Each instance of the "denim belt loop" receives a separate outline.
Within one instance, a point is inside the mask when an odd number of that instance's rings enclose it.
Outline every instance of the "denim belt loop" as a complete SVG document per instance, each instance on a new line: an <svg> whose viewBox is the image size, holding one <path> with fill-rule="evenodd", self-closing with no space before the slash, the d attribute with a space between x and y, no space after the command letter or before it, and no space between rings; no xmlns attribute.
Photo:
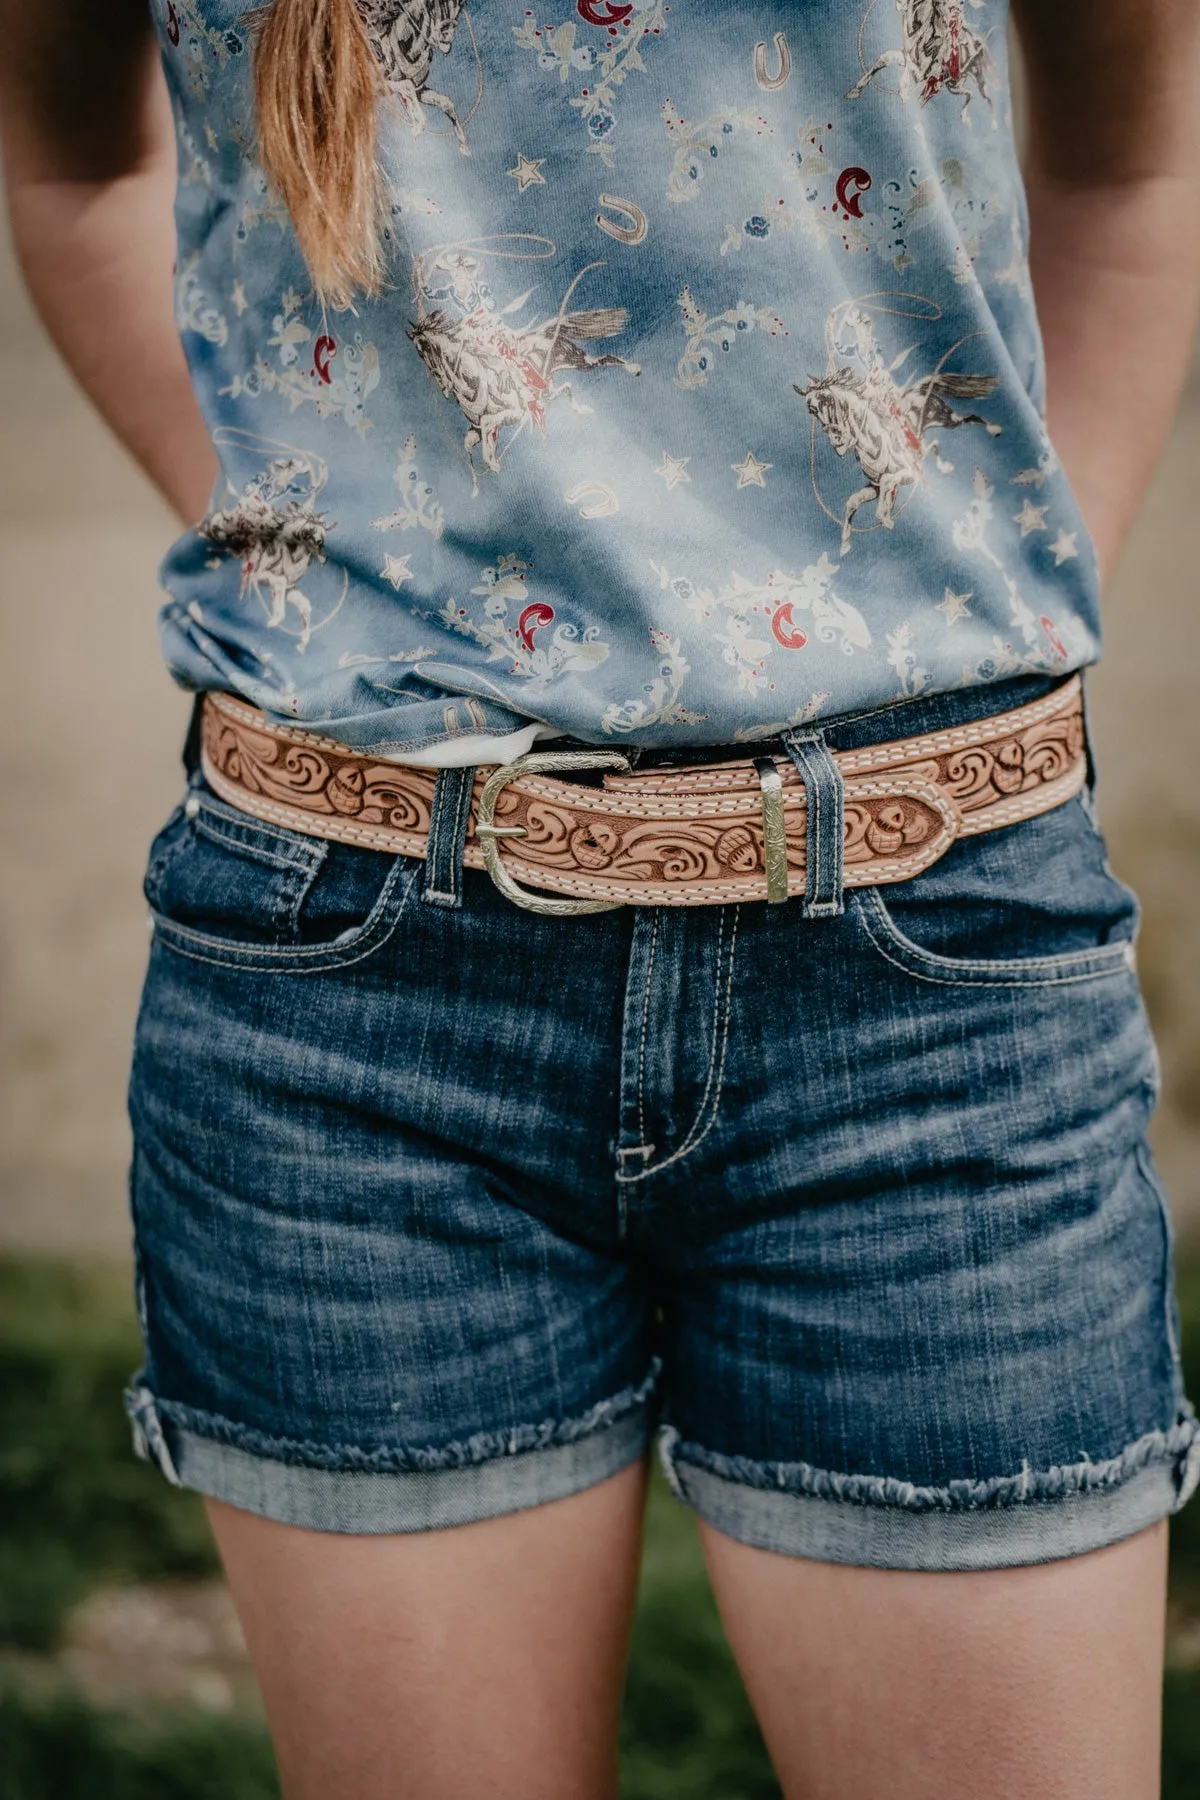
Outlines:
<svg viewBox="0 0 1200 1800"><path fill-rule="evenodd" d="M844 789L843 778L821 730L787 732L782 741L805 784L807 808L806 857L806 888L801 912L805 918L835 917L844 911L843 883Z"/></svg>
<svg viewBox="0 0 1200 1800"><path fill-rule="evenodd" d="M436 776L427 843L427 850L421 898L424 903L450 909L461 907L463 898L463 861L475 776L474 768L439 769Z"/></svg>

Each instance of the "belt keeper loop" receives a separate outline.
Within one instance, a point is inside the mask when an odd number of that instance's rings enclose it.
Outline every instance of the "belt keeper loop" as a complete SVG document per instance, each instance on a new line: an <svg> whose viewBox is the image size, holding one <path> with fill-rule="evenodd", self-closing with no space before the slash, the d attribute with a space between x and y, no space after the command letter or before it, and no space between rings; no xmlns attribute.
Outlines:
<svg viewBox="0 0 1200 1800"><path fill-rule="evenodd" d="M840 769L820 730L787 732L781 739L803 780L806 792L806 887L802 911L805 918L835 917L844 912L843 877L844 832L844 784Z"/></svg>
<svg viewBox="0 0 1200 1800"><path fill-rule="evenodd" d="M434 787L421 898L424 903L448 909L461 908L463 896L463 861L475 779L475 768L444 768L437 771Z"/></svg>
<svg viewBox="0 0 1200 1800"><path fill-rule="evenodd" d="M756 757L755 762L761 785L764 840L764 854L768 903L779 903L788 900L787 841L782 779L773 759Z"/></svg>

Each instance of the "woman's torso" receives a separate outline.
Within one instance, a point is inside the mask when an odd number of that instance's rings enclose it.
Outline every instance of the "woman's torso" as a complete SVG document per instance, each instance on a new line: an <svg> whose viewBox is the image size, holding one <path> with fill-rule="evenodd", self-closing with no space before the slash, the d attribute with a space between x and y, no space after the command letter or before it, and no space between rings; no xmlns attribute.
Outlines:
<svg viewBox="0 0 1200 1800"><path fill-rule="evenodd" d="M238 0L153 0L181 141L177 321L223 470L209 517L167 555L163 636L170 666L188 686L230 688L273 713L385 755L465 762L532 723L586 741L654 746L734 743L924 693L1077 667L1097 654L1096 565L1084 526L1044 431L1041 350L1029 283L1024 205L1013 142L1003 0L559 0L551 13L508 0L362 0L396 107L383 109L381 140L391 194L390 289L341 313L319 306L292 233L255 160L248 26Z"/></svg>

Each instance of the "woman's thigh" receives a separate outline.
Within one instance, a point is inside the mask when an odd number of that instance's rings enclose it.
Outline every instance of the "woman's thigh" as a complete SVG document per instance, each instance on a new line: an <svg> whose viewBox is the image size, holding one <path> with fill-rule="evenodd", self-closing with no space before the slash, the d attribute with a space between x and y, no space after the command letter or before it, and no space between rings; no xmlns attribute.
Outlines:
<svg viewBox="0 0 1200 1800"><path fill-rule="evenodd" d="M340 1535L296 1529L211 1501L208 1509L265 1696L287 1800L480 1800L613 1800L617 1792L616 1727L635 1591L645 1487L645 1464L640 1462L582 1493L523 1512L448 1530L389 1536Z"/></svg>
<svg viewBox="0 0 1200 1800"><path fill-rule="evenodd" d="M726 1625L788 1800L853 1800L882 1794L893 1800L992 1800L999 1794L1035 1793L1043 1800L1152 1800L1158 1794L1167 1532L1162 1523L1119 1544L1068 1560L1011 1569L944 1573L870 1569L793 1559L750 1547L702 1525L709 1566Z"/></svg>
<svg viewBox="0 0 1200 1800"><path fill-rule="evenodd" d="M621 1252L617 1200L606 1178L614 970L621 971L624 925L602 918L573 937L581 965L565 985L550 924L517 912L477 875L460 910L423 905L418 866L297 836L234 813L198 785L158 839L147 883L157 930L140 1016L131 1091L136 1153L132 1189L146 1363L129 1396L139 1440L167 1477L204 1493L258 1668L291 1800L569 1794L597 1800L615 1793L615 1722L637 1561L647 1444L657 1372L646 1283Z"/></svg>

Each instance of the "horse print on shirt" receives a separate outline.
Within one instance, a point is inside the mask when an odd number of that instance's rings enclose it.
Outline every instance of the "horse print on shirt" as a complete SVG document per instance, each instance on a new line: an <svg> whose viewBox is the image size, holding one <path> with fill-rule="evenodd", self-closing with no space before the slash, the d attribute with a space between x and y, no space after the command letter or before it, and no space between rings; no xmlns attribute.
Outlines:
<svg viewBox="0 0 1200 1800"><path fill-rule="evenodd" d="M274 457L239 492L231 488L228 504L210 511L197 528L199 535L216 548L238 556L241 566L240 596L250 595L263 606L267 628L281 630L297 639L297 651L303 655L314 631L329 622L345 597L345 576L341 597L328 617L314 628L312 601L301 585L315 564L325 564L329 521L315 506L328 475L322 459L298 452ZM290 631L287 624L289 606L296 612L298 628Z"/></svg>
<svg viewBox="0 0 1200 1800"><path fill-rule="evenodd" d="M444 395L458 405L468 427L462 444L477 482L473 451L479 447L485 471L499 472L501 458L520 431L531 425L544 433L547 407L564 397L577 413L592 411L577 399L569 380L555 381L561 373L588 373L604 367L619 367L637 377L641 366L616 353L590 354L584 344L613 338L626 328L629 313L616 307L568 311L569 298L579 278L572 283L557 311L538 323L521 325L510 321L529 302L529 291L498 310L484 278L484 257L453 246L417 264L418 320L407 328L409 338ZM556 251L547 239L519 240L542 246L539 250L493 250L493 254L521 260L542 260ZM511 433L502 447L501 433Z"/></svg>
<svg viewBox="0 0 1200 1800"><path fill-rule="evenodd" d="M847 99L858 99L888 69L900 70L899 95L905 99L915 84L923 107L942 90L962 97L964 116L970 103L972 83L982 99L991 104L986 83L998 73L984 37L967 23L964 0L895 0L901 23L903 45L885 50L847 93ZM867 19L877 2L872 0Z"/></svg>
<svg viewBox="0 0 1200 1800"><path fill-rule="evenodd" d="M885 366L871 314L863 303L847 302L834 309L827 323L827 373L811 376L805 388L794 383L794 390L806 402L814 433L819 424L839 458L852 453L863 475L865 484L847 498L841 518L841 556L852 549L855 516L863 506L875 501L877 525L889 531L895 527L903 488L923 480L925 458L932 452L940 469L950 472L930 431L980 424L994 438L1002 429L976 412L956 413L949 400L984 400L999 387L996 376L953 373L945 370L946 352L933 373L901 384L895 373L911 353L911 346ZM834 516L817 491L818 502L830 516ZM892 312L892 306L876 304L875 311ZM941 316L935 306L930 316Z"/></svg>
<svg viewBox="0 0 1200 1800"><path fill-rule="evenodd" d="M470 154L464 129L451 99L429 83L436 56L450 56L466 0L356 0L366 33L390 90L400 102L415 135L425 130L425 107L442 111L450 125L462 154Z"/></svg>

